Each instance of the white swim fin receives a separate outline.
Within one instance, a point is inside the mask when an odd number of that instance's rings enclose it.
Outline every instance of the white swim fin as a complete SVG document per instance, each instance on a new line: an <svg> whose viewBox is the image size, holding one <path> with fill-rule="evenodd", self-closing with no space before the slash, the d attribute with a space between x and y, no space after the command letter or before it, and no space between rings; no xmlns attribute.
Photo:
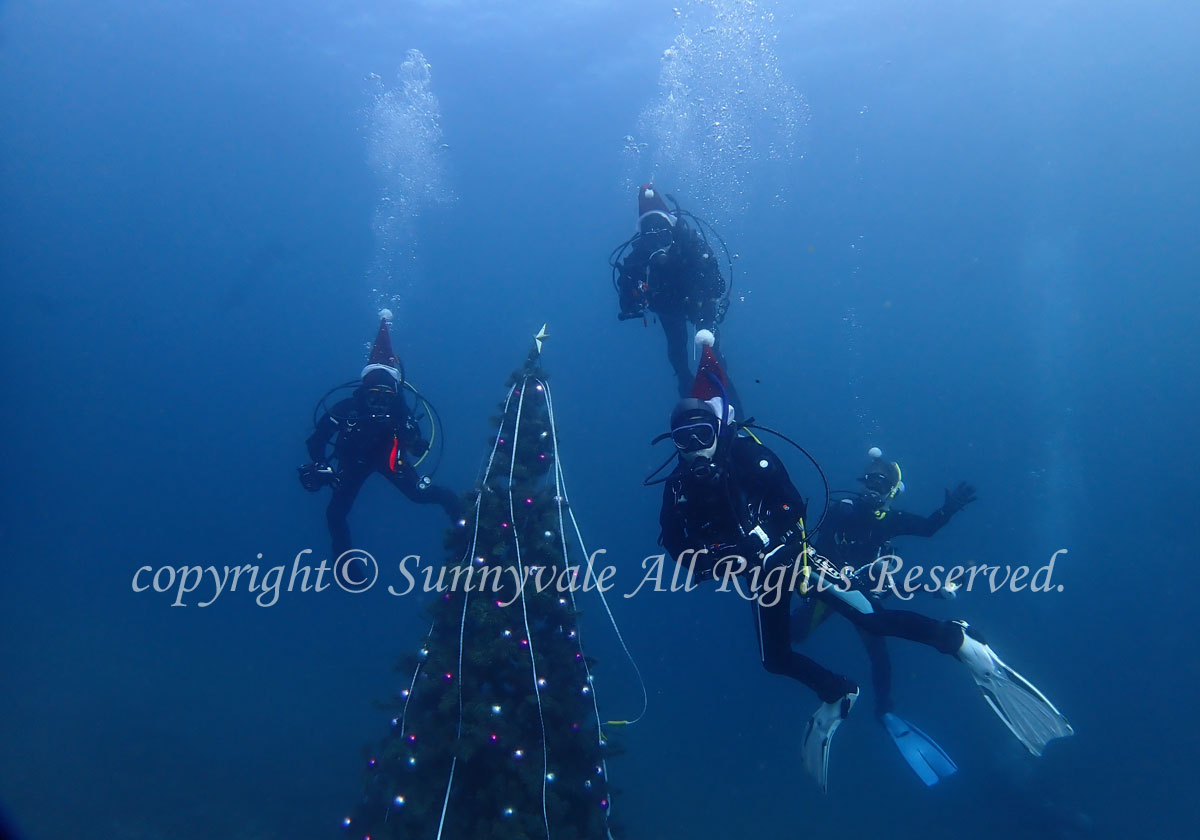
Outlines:
<svg viewBox="0 0 1200 840"><path fill-rule="evenodd" d="M822 792L826 793L828 789L828 766L832 738L841 722L847 717L859 695L857 687L853 692L847 694L832 703L823 703L811 717L807 727L802 746L802 752L806 770L815 778Z"/></svg>
<svg viewBox="0 0 1200 840"><path fill-rule="evenodd" d="M1039 690L1003 662L978 634L963 622L956 622L963 628L964 640L955 656L966 665L990 706L1010 730L1033 755L1041 756L1047 744L1052 740L1073 735L1074 731L1069 722Z"/></svg>

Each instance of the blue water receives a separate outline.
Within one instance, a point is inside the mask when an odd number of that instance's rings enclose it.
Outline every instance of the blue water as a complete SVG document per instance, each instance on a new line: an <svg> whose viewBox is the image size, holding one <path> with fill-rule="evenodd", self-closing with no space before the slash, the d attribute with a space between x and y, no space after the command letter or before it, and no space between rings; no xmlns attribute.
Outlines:
<svg viewBox="0 0 1200 840"><path fill-rule="evenodd" d="M658 495L639 481L662 457L645 443L661 430L673 396L659 329L617 320L605 255L634 229L634 185L650 177L717 225L739 259L724 345L749 413L798 437L844 486L874 444L905 465L903 508L928 513L959 478L976 483L980 500L913 557L1041 564L1062 547L1061 594L970 595L919 606L935 616L969 618L1070 716L1078 734L1032 759L991 714L957 663L895 642L898 705L947 748L962 769L932 791L913 779L866 710L838 731L830 795L822 797L802 772L797 748L814 696L760 669L746 606L712 594L616 599L613 608L645 675L652 705L610 768L627 836L1192 837L1197 824L1198 668L1194 648L1196 449L1200 188L1198 9L1193 3L817 4L634 2L80 2L10 0L0 6L0 275L3 279L3 583L0 602L0 801L28 838L332 837L360 787L362 747L382 735L387 717L371 703L396 691L392 661L418 642L425 617L418 600L340 593L286 597L269 609L232 595L202 609L130 589L139 565L286 563L301 549L326 550L323 502L295 485L314 399L358 371L382 305L395 310L397 351L444 418L447 446L439 481L469 487L485 454L488 416L543 321L573 505L590 539L635 579L657 536ZM355 536L387 559L440 552L443 519L370 482L354 511ZM631 715L641 696L610 635L594 621L599 691L607 716ZM867 666L853 632L830 621L808 652L865 682ZM792 467L806 494L820 489L799 461Z"/></svg>

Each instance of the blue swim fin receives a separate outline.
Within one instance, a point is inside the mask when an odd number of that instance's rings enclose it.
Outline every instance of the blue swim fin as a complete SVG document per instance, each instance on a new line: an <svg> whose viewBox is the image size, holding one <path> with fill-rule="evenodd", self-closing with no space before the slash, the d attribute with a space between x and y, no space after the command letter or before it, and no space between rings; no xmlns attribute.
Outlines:
<svg viewBox="0 0 1200 840"><path fill-rule="evenodd" d="M927 735L915 726L891 713L886 713L879 718L901 754L912 769L927 786L932 786L942 779L954 774L958 768L946 753Z"/></svg>

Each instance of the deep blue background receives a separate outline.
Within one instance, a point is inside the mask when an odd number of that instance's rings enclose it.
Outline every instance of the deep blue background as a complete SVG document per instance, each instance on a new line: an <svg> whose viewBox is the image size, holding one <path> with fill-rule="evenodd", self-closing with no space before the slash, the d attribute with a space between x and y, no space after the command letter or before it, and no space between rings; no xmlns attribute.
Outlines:
<svg viewBox="0 0 1200 840"><path fill-rule="evenodd" d="M411 376L441 408L450 445L439 479L460 487L473 481L502 382L544 320L555 334L548 351L573 501L592 544L629 567L654 548L658 495L639 486L659 458L644 443L660 430L672 396L658 328L617 322L604 257L634 226L619 150L657 90L659 56L680 28L668 2L463 4L459 3L8 2L0 10L0 276L3 280L4 581L0 595L0 797L30 837L329 837L359 784L360 751L386 724L371 702L394 691L393 658L416 643L424 620L418 601L373 594L293 597L268 610L231 596L204 610L130 592L130 575L141 564L287 562L301 548L324 548L323 504L294 484L313 399L357 370L375 319L366 277L379 184L366 162L362 129L370 72L389 78L412 46L431 61L457 202L417 221L417 269L404 291L395 336ZM758 668L746 606L714 596L620 600L613 606L646 676L652 707L611 767L629 836L831 835L939 838L1192 836L1196 823L1198 670L1194 644L1197 370L1200 14L1192 3L1010 3L987 10L952 2L825 4L778 17L783 76L809 103L795 160L756 167L745 186L748 210L722 227L739 259L739 294L726 326L726 350L750 413L799 437L843 486L873 444L905 465L905 507L926 513L957 478L975 481L981 500L913 558L1042 563L1063 546L1062 595L973 596L920 608L972 620L1071 717L1079 735L1031 759L993 717L958 664L895 643L899 707L944 743L963 771L933 791L920 788L865 711L839 730L830 796L820 797L799 769L798 740L815 698ZM439 552L442 521L370 484L355 511L356 535L386 558ZM636 707L637 689L598 621L593 635L606 713L621 718ZM852 633L832 621L812 643L813 654L865 680L866 666Z"/></svg>

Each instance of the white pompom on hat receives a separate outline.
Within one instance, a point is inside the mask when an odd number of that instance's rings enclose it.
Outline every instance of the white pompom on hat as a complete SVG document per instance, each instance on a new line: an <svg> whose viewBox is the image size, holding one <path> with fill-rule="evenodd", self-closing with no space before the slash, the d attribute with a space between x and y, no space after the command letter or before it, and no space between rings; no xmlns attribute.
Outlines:
<svg viewBox="0 0 1200 840"><path fill-rule="evenodd" d="M868 457L874 459L878 459L882 458L882 450L878 447L871 447L867 452Z"/></svg>
<svg viewBox="0 0 1200 840"><path fill-rule="evenodd" d="M696 334L694 339L695 345L701 351L706 347L713 347L715 344L715 335L711 330L705 329L700 329Z"/></svg>

